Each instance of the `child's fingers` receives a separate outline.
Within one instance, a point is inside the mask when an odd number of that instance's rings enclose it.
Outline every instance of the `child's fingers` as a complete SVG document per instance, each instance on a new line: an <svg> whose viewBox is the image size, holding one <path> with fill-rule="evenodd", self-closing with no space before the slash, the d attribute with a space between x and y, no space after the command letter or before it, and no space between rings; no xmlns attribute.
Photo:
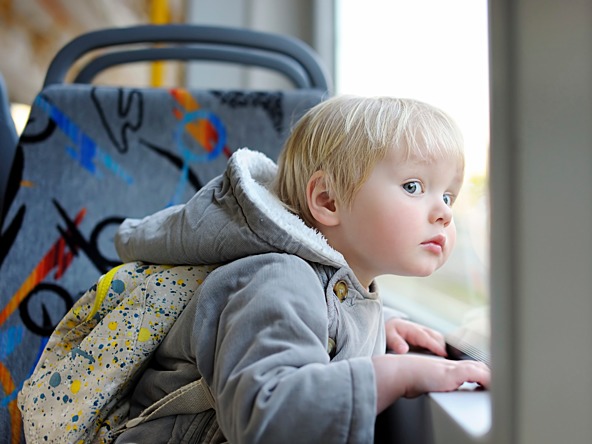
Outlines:
<svg viewBox="0 0 592 444"><path fill-rule="evenodd" d="M456 390L466 382L476 383L486 388L490 388L490 370L484 363L473 361L453 361L445 359L425 356L411 355L397 357L400 371L401 379L405 385L404 397L412 398L426 392L447 392Z"/></svg>
<svg viewBox="0 0 592 444"><path fill-rule="evenodd" d="M456 390L462 385L467 382L476 383L487 389L490 387L491 375L490 369L483 362L464 360L466 361L456 361L442 360L441 363L446 367L442 378L439 384L439 388L434 389L434 391L451 391Z"/></svg>
<svg viewBox="0 0 592 444"><path fill-rule="evenodd" d="M426 349L439 356L447 356L445 340L442 334L429 328L407 320L400 319L396 319L391 321L387 327L387 338L389 348L395 352L400 354L407 353L410 345Z"/></svg>
<svg viewBox="0 0 592 444"><path fill-rule="evenodd" d="M400 335L396 333L392 333L389 339L388 346L394 353L401 354L406 354L409 350L409 346L407 342Z"/></svg>
<svg viewBox="0 0 592 444"><path fill-rule="evenodd" d="M415 330L413 334L409 339L412 344L426 349L439 356L445 356L447 355L444 337L439 333L428 328L421 328Z"/></svg>
<svg viewBox="0 0 592 444"><path fill-rule="evenodd" d="M467 366L470 373L466 377L464 382L470 382L477 383L481 385L485 388L490 388L491 378L491 372L488 366L482 362L474 361L464 361L460 364L463 364Z"/></svg>
<svg viewBox="0 0 592 444"><path fill-rule="evenodd" d="M434 330L428 329L426 333L429 338L428 340L431 344L430 350L436 354L443 357L447 356L446 345L445 341L444 336Z"/></svg>

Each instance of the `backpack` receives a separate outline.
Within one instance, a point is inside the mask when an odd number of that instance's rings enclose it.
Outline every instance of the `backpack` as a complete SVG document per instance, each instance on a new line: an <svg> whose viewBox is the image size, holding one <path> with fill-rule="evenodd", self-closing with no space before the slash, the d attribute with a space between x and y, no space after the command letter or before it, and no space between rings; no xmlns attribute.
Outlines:
<svg viewBox="0 0 592 444"><path fill-rule="evenodd" d="M212 395L201 379L180 388L144 411L140 417L129 421L129 399L135 383L153 354L202 282L216 266L179 266L149 265L139 262L132 262L118 266L107 273L80 298L60 322L51 336L32 374L25 382L18 396L19 407L22 413L25 436L28 442L109 443L127 427L132 427L145 421L187 410L187 403L192 413L199 413L215 406Z"/></svg>

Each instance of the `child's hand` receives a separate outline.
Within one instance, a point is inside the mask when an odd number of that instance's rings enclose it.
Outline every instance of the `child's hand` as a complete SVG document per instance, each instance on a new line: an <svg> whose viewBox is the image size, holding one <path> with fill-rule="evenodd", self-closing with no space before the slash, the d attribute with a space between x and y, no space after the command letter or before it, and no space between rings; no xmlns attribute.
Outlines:
<svg viewBox="0 0 592 444"><path fill-rule="evenodd" d="M490 371L486 364L476 361L465 360L463 361L454 361L424 356L400 356L399 367L401 379L407 381L407 386L403 395L405 397L415 397L427 392L446 392L458 389L463 383L468 382L478 383L484 387L489 389L490 381Z"/></svg>
<svg viewBox="0 0 592 444"><path fill-rule="evenodd" d="M412 398L428 392L443 392L456 390L465 382L477 383L486 388L490 387L490 370L484 363L473 361L454 361L433 357L417 355L397 355L388 354L374 357L373 362L375 371L377 392L377 412L381 411L400 397Z"/></svg>
<svg viewBox="0 0 592 444"><path fill-rule="evenodd" d="M443 335L427 327L405 320L397 318L391 318L385 322L387 348L398 354L403 354L409 352L409 345L420 347L424 348L439 356L446 356L446 345Z"/></svg>

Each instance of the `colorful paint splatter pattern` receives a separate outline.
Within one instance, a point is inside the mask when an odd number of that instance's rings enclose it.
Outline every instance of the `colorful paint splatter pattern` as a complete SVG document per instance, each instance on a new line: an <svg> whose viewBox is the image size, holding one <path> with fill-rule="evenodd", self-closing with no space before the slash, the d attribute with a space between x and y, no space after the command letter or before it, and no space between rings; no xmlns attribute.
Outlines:
<svg viewBox="0 0 592 444"><path fill-rule="evenodd" d="M139 370L162 340L205 278L216 267L208 266L177 266L147 265L135 262L124 265L115 273L108 292L96 314L91 316L97 291L96 284L79 300L62 320L50 338L44 352L31 378L26 381L19 397L19 406L23 413L26 442L109 442L113 437L113 431L126 420L128 411L127 390Z"/></svg>

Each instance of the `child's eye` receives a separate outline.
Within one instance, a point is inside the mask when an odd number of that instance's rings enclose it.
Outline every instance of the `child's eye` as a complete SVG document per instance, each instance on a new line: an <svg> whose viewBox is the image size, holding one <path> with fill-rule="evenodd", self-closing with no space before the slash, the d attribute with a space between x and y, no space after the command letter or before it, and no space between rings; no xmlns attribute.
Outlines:
<svg viewBox="0 0 592 444"><path fill-rule="evenodd" d="M402 185L403 189L410 194L415 195L423 193L423 189L422 184L418 181L411 181Z"/></svg>
<svg viewBox="0 0 592 444"><path fill-rule="evenodd" d="M451 206L453 205L454 200L453 196L450 194L444 194L443 196L443 200L446 205Z"/></svg>

